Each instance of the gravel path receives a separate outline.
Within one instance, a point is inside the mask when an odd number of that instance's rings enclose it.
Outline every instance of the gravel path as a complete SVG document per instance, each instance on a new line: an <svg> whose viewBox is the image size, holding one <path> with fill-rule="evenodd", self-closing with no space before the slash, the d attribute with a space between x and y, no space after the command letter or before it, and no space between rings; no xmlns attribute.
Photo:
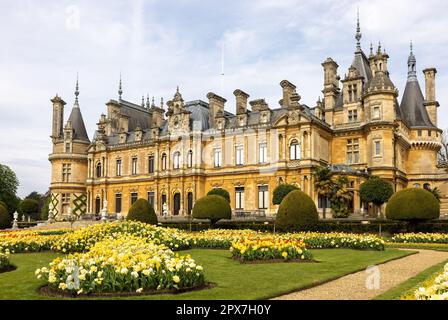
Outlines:
<svg viewBox="0 0 448 320"><path fill-rule="evenodd" d="M379 265L373 269L357 272L315 287L285 295L276 298L273 300L370 300L396 286L432 266L442 262L448 259L448 252L414 249L419 253L395 260ZM381 276L377 277L378 273Z"/></svg>

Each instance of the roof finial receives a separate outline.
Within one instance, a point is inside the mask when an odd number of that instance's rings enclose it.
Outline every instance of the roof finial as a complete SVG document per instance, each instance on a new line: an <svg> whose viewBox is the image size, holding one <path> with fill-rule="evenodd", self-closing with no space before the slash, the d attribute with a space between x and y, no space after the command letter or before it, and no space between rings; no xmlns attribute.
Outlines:
<svg viewBox="0 0 448 320"><path fill-rule="evenodd" d="M164 105L164 101L163 97L161 97L160 106L161 109L163 109Z"/></svg>
<svg viewBox="0 0 448 320"><path fill-rule="evenodd" d="M119 100L121 100L123 91L122 88L122 80L121 71L120 73L119 88L118 92L119 96Z"/></svg>
<svg viewBox="0 0 448 320"><path fill-rule="evenodd" d="M411 39L410 44L410 53L413 54L413 43Z"/></svg>
<svg viewBox="0 0 448 320"><path fill-rule="evenodd" d="M360 25L359 11L359 7L358 6L357 13L357 26L355 39L357 40L357 51L361 51L361 45L360 41L362 37L362 35Z"/></svg>
<svg viewBox="0 0 448 320"><path fill-rule="evenodd" d="M75 106L76 106L80 105L78 103L78 97L80 92L79 91L78 72L77 75L75 90Z"/></svg>
<svg viewBox="0 0 448 320"><path fill-rule="evenodd" d="M144 95L142 95L142 100L141 105L143 109L145 105L144 100Z"/></svg>
<svg viewBox="0 0 448 320"><path fill-rule="evenodd" d="M379 41L377 53L380 54L381 54L381 49L382 45L381 47L381 42Z"/></svg>
<svg viewBox="0 0 448 320"><path fill-rule="evenodd" d="M149 95L148 93L147 95L146 104L146 108L149 109L150 108Z"/></svg>
<svg viewBox="0 0 448 320"><path fill-rule="evenodd" d="M370 46L370 56L373 56L374 55L373 50L373 45L371 41Z"/></svg>
<svg viewBox="0 0 448 320"><path fill-rule="evenodd" d="M155 106L155 100L154 95L152 98L152 102L151 107L154 108Z"/></svg>
<svg viewBox="0 0 448 320"><path fill-rule="evenodd" d="M417 81L416 61L416 58L413 52L413 44L411 40L410 47L410 54L408 60L408 82L415 81Z"/></svg>

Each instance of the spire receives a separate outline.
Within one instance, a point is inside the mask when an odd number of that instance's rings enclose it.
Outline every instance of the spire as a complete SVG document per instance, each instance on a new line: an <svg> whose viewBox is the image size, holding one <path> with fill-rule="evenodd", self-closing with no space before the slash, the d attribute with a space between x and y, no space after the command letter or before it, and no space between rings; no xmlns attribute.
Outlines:
<svg viewBox="0 0 448 320"><path fill-rule="evenodd" d="M77 77L75 89L75 100L74 107L79 107L78 97L80 92L79 91L79 84L78 79L78 75L77 73Z"/></svg>
<svg viewBox="0 0 448 320"><path fill-rule="evenodd" d="M119 100L121 100L123 91L122 88L122 82L121 73L120 73L119 88L118 90Z"/></svg>
<svg viewBox="0 0 448 320"><path fill-rule="evenodd" d="M410 47L410 54L408 60L408 77L407 82L417 81L416 62L416 58L413 52L413 44L411 40Z"/></svg>
<svg viewBox="0 0 448 320"><path fill-rule="evenodd" d="M362 37L362 35L360 25L359 12L359 8L358 6L357 15L357 26L355 38L357 41L357 52L361 51L361 45L360 41Z"/></svg>

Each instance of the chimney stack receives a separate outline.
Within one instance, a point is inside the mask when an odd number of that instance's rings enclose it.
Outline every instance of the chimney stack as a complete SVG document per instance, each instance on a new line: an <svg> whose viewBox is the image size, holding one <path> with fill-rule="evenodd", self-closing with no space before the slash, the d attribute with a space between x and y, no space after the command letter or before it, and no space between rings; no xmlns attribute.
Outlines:
<svg viewBox="0 0 448 320"><path fill-rule="evenodd" d="M425 78L425 106L428 113L430 119L433 125L437 126L437 108L439 107L439 103L436 101L435 78L437 71L434 67L423 70Z"/></svg>
<svg viewBox="0 0 448 320"><path fill-rule="evenodd" d="M249 96L248 94L239 89L237 89L232 93L235 95L236 101L236 114L243 114L247 112L247 103Z"/></svg>

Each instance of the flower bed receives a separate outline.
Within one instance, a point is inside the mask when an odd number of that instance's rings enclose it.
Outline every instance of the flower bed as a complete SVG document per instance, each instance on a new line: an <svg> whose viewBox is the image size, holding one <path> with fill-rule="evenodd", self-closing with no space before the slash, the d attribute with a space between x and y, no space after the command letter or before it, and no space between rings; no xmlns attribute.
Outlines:
<svg viewBox="0 0 448 320"><path fill-rule="evenodd" d="M280 259L287 261L300 259L301 260L311 260L312 256L310 252L305 247L303 240L289 240L280 238L256 237L250 237L233 242L230 249L233 258L237 259L243 262L252 261L275 260Z"/></svg>
<svg viewBox="0 0 448 320"><path fill-rule="evenodd" d="M394 236L387 240L387 242L392 243L431 243L444 244L448 244L448 234L434 233L402 233Z"/></svg>
<svg viewBox="0 0 448 320"><path fill-rule="evenodd" d="M8 253L1 253L0 251L0 272L6 271L10 269L13 266L10 263L8 256Z"/></svg>
<svg viewBox="0 0 448 320"><path fill-rule="evenodd" d="M115 239L111 238L98 242L86 253L76 253L64 258L58 258L51 262L48 268L36 269L36 277L45 279L50 288L75 294L135 292L144 293L153 290L173 289L178 290L203 286L205 282L203 270L195 261L188 256L180 256L176 254L166 246L148 242L141 238L126 235L122 235Z"/></svg>
<svg viewBox="0 0 448 320"><path fill-rule="evenodd" d="M262 235L252 230L236 230L214 229L204 231L192 233L188 236L193 247L202 248L225 249L229 249L233 242L243 239L249 236Z"/></svg>
<svg viewBox="0 0 448 320"><path fill-rule="evenodd" d="M343 248L361 250L372 250L383 251L385 248L385 242L380 238L375 236L343 233L329 233L306 232L302 233L287 234L283 237L290 238L301 239L306 243L307 248L314 249Z"/></svg>
<svg viewBox="0 0 448 320"><path fill-rule="evenodd" d="M36 252L50 250L54 242L62 236L57 234L43 235L38 232L30 231L26 231L11 231L0 234L0 251L8 251L11 253Z"/></svg>
<svg viewBox="0 0 448 320"><path fill-rule="evenodd" d="M448 300L448 264L445 264L444 271L431 280L427 282L425 286L419 288L415 293L415 300Z"/></svg>
<svg viewBox="0 0 448 320"><path fill-rule="evenodd" d="M110 236L115 237L123 235L128 235L142 238L156 244L164 244L171 249L176 250L186 249L190 245L189 240L186 234L176 229L157 227L140 222L124 221L116 221L109 223L104 223L92 225L74 232L65 234L56 241L52 246L52 250L65 253L82 252L86 252L98 242Z"/></svg>

